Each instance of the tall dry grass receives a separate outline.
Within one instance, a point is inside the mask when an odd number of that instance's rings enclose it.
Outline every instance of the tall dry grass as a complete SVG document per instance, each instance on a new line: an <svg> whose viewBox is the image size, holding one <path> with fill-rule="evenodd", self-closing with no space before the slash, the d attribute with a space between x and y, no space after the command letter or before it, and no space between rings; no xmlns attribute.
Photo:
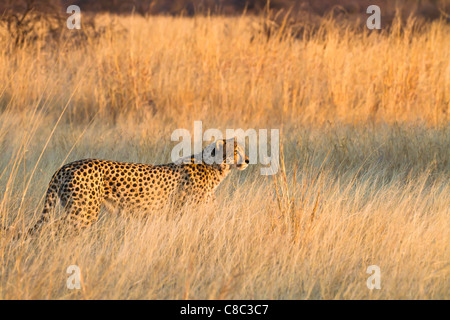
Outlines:
<svg viewBox="0 0 450 320"><path fill-rule="evenodd" d="M115 215L103 209L100 221L77 237L59 239L45 230L39 237L14 241L6 232L1 232L0 259L0 299L101 299L105 298L176 299L190 298L309 299L436 299L449 297L449 272L450 142L449 129L450 69L447 56L450 44L449 26L438 21L416 30L413 20L391 32L360 32L340 29L326 20L318 33L297 40L284 31L269 37L259 29L259 19L210 17L181 18L100 16L96 24L105 26L100 33L88 34L85 42L63 38L58 44L36 40L14 49L3 33L0 52L0 223L17 231L32 225L42 209L42 198L51 175L63 162L90 157L134 162L159 163L170 161L170 133L178 128L192 129L193 120L202 120L205 128L281 128L283 140L282 165L276 177L260 176L259 165L232 174L219 188L216 205L177 215L151 211L146 219ZM82 290L67 290L67 268L71 264L81 267ZM368 265L381 267L381 290L369 290L366 285Z"/></svg>

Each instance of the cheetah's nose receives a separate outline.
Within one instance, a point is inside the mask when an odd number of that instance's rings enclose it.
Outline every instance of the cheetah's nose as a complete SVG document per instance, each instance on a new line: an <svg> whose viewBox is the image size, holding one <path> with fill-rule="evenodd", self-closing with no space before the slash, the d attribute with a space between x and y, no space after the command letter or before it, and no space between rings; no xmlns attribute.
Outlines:
<svg viewBox="0 0 450 320"><path fill-rule="evenodd" d="M245 159L245 163L248 164L249 164L249 159L247 159L249 158Z"/></svg>

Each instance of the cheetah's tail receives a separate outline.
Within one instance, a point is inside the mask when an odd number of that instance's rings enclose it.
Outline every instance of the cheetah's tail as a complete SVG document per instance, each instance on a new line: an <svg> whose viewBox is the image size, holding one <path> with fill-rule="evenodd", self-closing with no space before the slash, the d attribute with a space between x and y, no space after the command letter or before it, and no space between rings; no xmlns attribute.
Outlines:
<svg viewBox="0 0 450 320"><path fill-rule="evenodd" d="M15 227L6 227L0 224L0 228L10 237L13 232L16 234L12 235L12 240L18 240L24 236L26 237L35 235L49 219L49 214L53 209L56 205L57 193L50 185L46 194L43 211L40 217L33 227L29 228L24 234L22 231L14 232Z"/></svg>
<svg viewBox="0 0 450 320"><path fill-rule="evenodd" d="M44 206L42 213L40 217L33 227L29 228L24 234L20 231L11 237L15 240L19 240L22 236L26 236L24 237L35 235L49 219L49 213L55 208L56 204L57 196L57 192L53 185L54 179L58 172L58 170L52 178L48 188L45 199ZM10 226L11 227L6 227L0 224L0 229L2 229L7 235L13 232L15 228Z"/></svg>
<svg viewBox="0 0 450 320"><path fill-rule="evenodd" d="M29 236L35 235L38 231L39 232L43 225L49 221L49 214L55 208L57 199L57 193L50 183L50 184L47 191L45 199L44 206L41 216L32 228L28 229L27 234Z"/></svg>

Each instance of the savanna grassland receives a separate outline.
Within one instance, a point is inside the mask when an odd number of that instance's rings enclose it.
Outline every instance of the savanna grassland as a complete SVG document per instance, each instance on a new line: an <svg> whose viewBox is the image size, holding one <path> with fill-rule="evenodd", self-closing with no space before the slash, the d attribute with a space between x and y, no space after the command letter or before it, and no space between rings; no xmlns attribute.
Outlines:
<svg viewBox="0 0 450 320"><path fill-rule="evenodd" d="M450 62L450 24L437 20L419 26L414 20L396 21L389 30L374 31L343 28L331 19L325 19L320 27L298 38L282 27L266 33L262 17L156 17L97 15L95 28L82 28L76 36L63 36L49 41L36 25L36 37L15 47L4 28L0 33L0 222L10 230L21 231L32 225L41 213L43 196L51 176L63 163L89 157L151 164L169 162L172 148L171 133L177 128L193 129L193 121L203 120L203 128L281 129L282 144L281 169L275 176L260 176L261 165L251 165L246 171L233 173L217 190L217 204L177 214L148 212L145 219L112 214L104 208L99 221L76 237L60 238L45 230L35 238L14 240L8 230L0 233L0 299L421 299L450 299L449 209L450 205ZM67 290L67 269L71 264L81 267L82 289ZM381 270L381 290L368 290L366 268L376 264Z"/></svg>

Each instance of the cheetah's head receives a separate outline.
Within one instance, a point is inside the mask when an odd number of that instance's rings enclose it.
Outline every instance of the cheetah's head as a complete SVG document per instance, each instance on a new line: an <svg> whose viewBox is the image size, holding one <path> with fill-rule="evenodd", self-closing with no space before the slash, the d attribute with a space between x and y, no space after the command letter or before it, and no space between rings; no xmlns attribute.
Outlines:
<svg viewBox="0 0 450 320"><path fill-rule="evenodd" d="M215 163L221 165L229 166L231 168L235 168L239 170L245 170L248 166L249 162L249 158L245 153L245 148L234 139L236 138L232 138L227 140L223 139L218 140L212 143L206 147L203 151L203 161L206 163L211 164Z"/></svg>

